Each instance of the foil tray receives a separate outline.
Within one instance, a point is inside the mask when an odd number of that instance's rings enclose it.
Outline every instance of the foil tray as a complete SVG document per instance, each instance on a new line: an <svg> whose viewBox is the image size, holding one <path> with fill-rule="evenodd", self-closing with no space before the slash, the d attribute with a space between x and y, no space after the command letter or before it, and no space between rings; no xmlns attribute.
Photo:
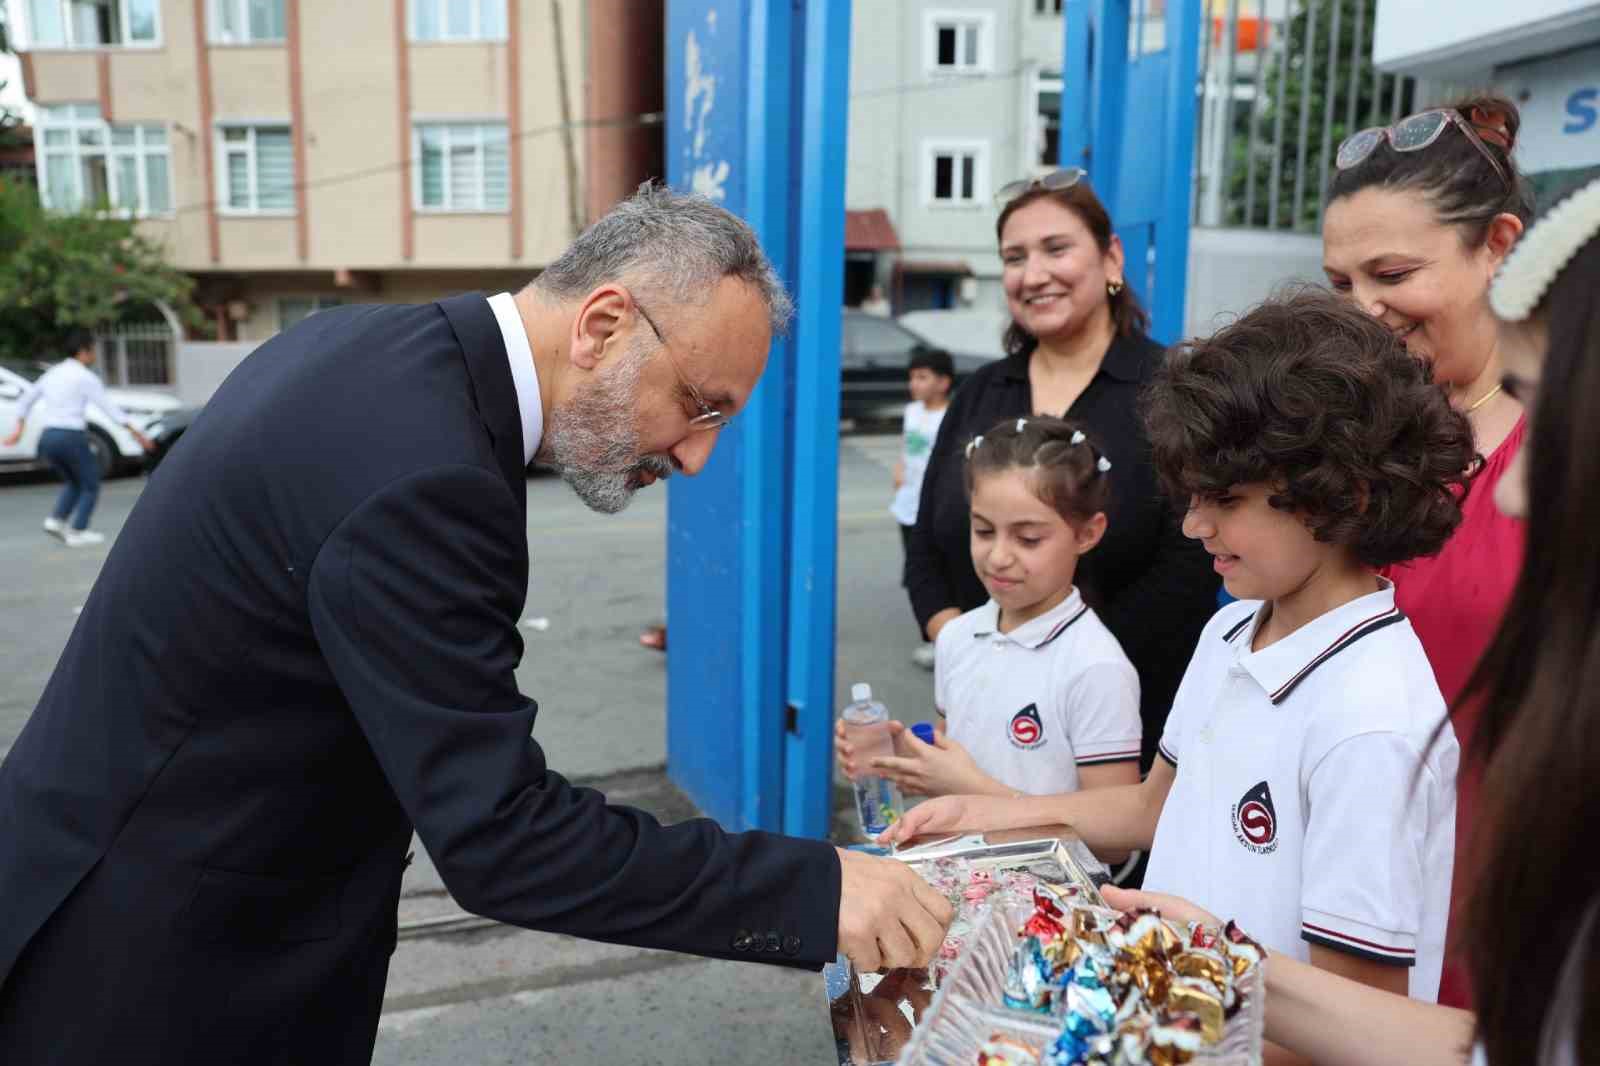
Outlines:
<svg viewBox="0 0 1600 1066"><path fill-rule="evenodd" d="M1006 1008L1002 1002L1006 971L1016 946L1015 932L1026 920L1031 909L1016 906L991 909L950 976L931 1001L897 1059L897 1066L973 1066L980 1050L993 1033L1000 1033L1040 1052L1041 1061L1062 1027L1048 1016ZM1264 968L1258 968L1237 985L1244 1002L1228 1023L1220 1043L1203 1049L1192 1061L1199 1066L1260 1066L1263 1052L1264 1020Z"/></svg>
<svg viewBox="0 0 1600 1066"><path fill-rule="evenodd" d="M823 980L840 1066L870 1066L894 1063L936 1001L936 993L927 971L894 970L886 974L859 973L842 954L823 969ZM1042 885L1077 886L1082 902L1104 906L1098 887L1110 881L1109 871L1065 826L1053 826L942 838L902 848L889 856L922 872L938 859L959 858L978 868L993 870L1023 869L1033 873ZM980 910L973 920L974 931L980 930L988 912ZM952 973L952 980L964 963L965 955ZM885 853L871 847L859 849Z"/></svg>

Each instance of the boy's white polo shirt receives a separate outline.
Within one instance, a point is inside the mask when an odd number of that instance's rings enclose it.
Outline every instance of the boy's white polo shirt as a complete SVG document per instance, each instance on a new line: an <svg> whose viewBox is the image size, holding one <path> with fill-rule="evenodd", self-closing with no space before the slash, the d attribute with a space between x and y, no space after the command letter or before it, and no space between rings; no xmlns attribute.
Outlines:
<svg viewBox="0 0 1600 1066"><path fill-rule="evenodd" d="M992 600L948 623L938 634L935 661L935 698L949 736L968 750L983 772L1011 787L1036 796L1073 791L1079 788L1078 767L1137 759L1140 753L1139 680L1120 645L1075 588L1061 605L1005 634L998 631L999 606Z"/></svg>
<svg viewBox="0 0 1600 1066"><path fill-rule="evenodd" d="M1451 888L1458 744L1445 719L1446 708L1423 650L1386 581L1382 590L1338 607L1257 653L1250 648L1264 614L1260 600L1230 604L1208 624L1178 692L1158 750L1178 771L1159 819L1145 888L1188 897L1279 951L1306 961L1313 943L1385 963L1411 967L1410 996L1432 1002L1437 996Z"/></svg>

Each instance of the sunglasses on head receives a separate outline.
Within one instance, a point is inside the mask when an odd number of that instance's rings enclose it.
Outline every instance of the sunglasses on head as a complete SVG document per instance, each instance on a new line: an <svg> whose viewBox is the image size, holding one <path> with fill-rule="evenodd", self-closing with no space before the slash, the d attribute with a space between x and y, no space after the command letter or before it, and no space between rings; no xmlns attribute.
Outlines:
<svg viewBox="0 0 1600 1066"><path fill-rule="evenodd" d="M1453 109L1432 109L1409 116L1390 126L1363 129L1347 138L1340 144L1335 160L1336 169L1347 170L1362 164L1386 139L1394 151L1402 153L1423 150L1435 143L1444 132L1453 126L1459 129L1487 160L1509 189L1512 183L1504 168L1489 149L1475 126ZM1493 134L1497 140L1507 137L1503 132L1486 125L1482 128Z"/></svg>
<svg viewBox="0 0 1600 1066"><path fill-rule="evenodd" d="M1024 194L1036 188L1052 191L1058 191L1072 187L1087 178L1087 172L1078 166L1058 169L1040 177L1021 179L1007 183L999 188L993 196L996 207L1003 207Z"/></svg>

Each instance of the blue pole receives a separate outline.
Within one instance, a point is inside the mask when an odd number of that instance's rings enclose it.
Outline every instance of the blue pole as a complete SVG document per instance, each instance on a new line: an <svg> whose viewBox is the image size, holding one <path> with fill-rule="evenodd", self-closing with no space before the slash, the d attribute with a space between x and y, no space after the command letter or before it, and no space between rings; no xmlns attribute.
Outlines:
<svg viewBox="0 0 1600 1066"><path fill-rule="evenodd" d="M800 313L795 340L795 403L791 557L788 594L791 607L789 698L796 720L786 744L784 830L791 834L825 838L829 829L832 797L831 738L835 641L839 398L844 246L845 161L846 157L851 0L809 0L804 5L804 59L801 75L801 127L797 153L799 174L798 259L795 288Z"/></svg>
<svg viewBox="0 0 1600 1066"><path fill-rule="evenodd" d="M1092 0L1092 79L1090 91L1090 172L1095 190L1106 206L1113 220L1121 221L1121 137L1127 112L1128 53L1130 0Z"/></svg>
<svg viewBox="0 0 1600 1066"><path fill-rule="evenodd" d="M1201 19L1200 0L1170 0L1167 10L1167 69L1164 141L1166 163L1152 297L1152 335L1164 343L1172 343L1183 337L1186 327L1186 294L1193 188L1192 175L1197 104L1196 91Z"/></svg>
<svg viewBox="0 0 1600 1066"><path fill-rule="evenodd" d="M744 423L739 476L742 502L739 579L743 625L740 651L743 782L740 803L743 826L778 831L783 825L784 695L784 639L788 589L773 577L786 557L785 472L788 468L789 443L786 431L787 383L794 366L795 348L791 338L775 337L767 368L740 421ZM758 0L748 8L746 141L747 217L767 253L792 286L791 207L789 201L794 98L788 59L796 26L788 0Z"/></svg>
<svg viewBox="0 0 1600 1066"><path fill-rule="evenodd" d="M1058 148L1059 156L1058 163L1062 166L1079 166L1091 171L1092 126L1090 113L1092 68L1092 33L1089 8L1091 0L1066 0L1064 16L1064 49L1062 103L1062 130Z"/></svg>

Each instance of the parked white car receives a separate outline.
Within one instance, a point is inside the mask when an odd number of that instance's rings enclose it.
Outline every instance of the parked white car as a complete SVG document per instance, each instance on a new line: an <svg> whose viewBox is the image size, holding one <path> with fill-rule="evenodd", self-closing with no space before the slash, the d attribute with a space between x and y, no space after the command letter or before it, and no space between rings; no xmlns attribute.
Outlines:
<svg viewBox="0 0 1600 1066"><path fill-rule="evenodd" d="M126 428L114 421L92 404L86 411L90 444L104 478L142 467L144 451ZM154 439L159 435L163 416L182 405L174 395L155 390L122 388L110 388L107 392L112 401L124 410L147 437ZM30 383L48 368L48 363L4 359L0 364L0 442L9 435L16 422L20 400ZM36 409L30 417L19 442L9 448L0 443L0 470L19 470L43 467L36 459L38 439L43 428Z"/></svg>

